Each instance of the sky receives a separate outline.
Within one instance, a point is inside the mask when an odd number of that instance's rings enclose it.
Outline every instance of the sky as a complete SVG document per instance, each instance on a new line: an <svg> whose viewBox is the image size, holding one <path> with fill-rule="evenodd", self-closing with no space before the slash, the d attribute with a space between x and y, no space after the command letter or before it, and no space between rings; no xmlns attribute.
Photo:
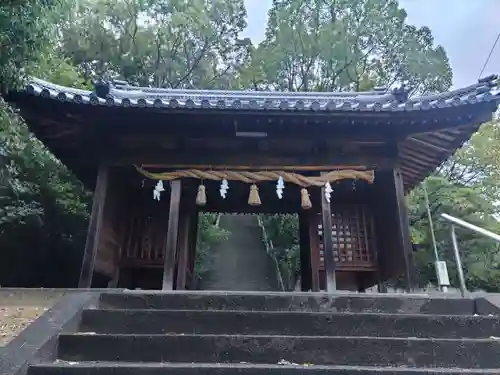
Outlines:
<svg viewBox="0 0 500 375"><path fill-rule="evenodd" d="M408 12L408 23L421 27L426 26L431 29L435 39L435 43L443 46L448 54L453 73L453 87L462 87L476 82L491 49L500 31L500 0L399 0L400 5ZM267 13L273 0L244 0L248 15L248 25L244 33L244 37L250 37L255 44L263 40L267 21ZM499 41L482 76L500 72L500 41Z"/></svg>

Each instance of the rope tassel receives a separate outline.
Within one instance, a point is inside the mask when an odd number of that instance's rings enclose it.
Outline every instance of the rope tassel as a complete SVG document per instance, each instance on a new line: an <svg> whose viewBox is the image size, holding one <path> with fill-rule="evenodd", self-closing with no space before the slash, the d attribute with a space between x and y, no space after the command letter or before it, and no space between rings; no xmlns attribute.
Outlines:
<svg viewBox="0 0 500 375"><path fill-rule="evenodd" d="M198 188L198 192L196 198L196 203L198 206L202 206L206 205L207 201L207 199L205 187L203 184L200 184Z"/></svg>
<svg viewBox="0 0 500 375"><path fill-rule="evenodd" d="M301 191L301 207L305 210L307 210L311 208L312 206L311 199L310 201L310 196L307 189L306 188L302 188Z"/></svg>
<svg viewBox="0 0 500 375"><path fill-rule="evenodd" d="M248 200L248 204L252 206L260 206L261 204L261 200L259 195L258 188L256 184L252 184L250 188L250 191Z"/></svg>

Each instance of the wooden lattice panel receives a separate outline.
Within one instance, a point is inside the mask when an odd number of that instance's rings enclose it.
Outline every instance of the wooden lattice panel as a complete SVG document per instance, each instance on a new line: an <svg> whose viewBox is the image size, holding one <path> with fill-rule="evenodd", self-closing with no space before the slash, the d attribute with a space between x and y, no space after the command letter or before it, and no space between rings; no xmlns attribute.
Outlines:
<svg viewBox="0 0 500 375"><path fill-rule="evenodd" d="M164 248L168 223L168 208L158 204L151 199L149 196L138 197L137 203L129 206L128 223L125 223L125 238L123 242L123 247L121 261L129 265L137 265L141 264L152 265L162 265L164 256Z"/></svg>
<svg viewBox="0 0 500 375"><path fill-rule="evenodd" d="M376 265L375 254L376 254L375 243L375 237L373 219L366 206L360 205L347 205L345 206L332 206L332 230L334 257L335 264L337 269L375 269ZM323 230L321 215L318 215L317 228L318 228L320 259L320 269L324 269Z"/></svg>

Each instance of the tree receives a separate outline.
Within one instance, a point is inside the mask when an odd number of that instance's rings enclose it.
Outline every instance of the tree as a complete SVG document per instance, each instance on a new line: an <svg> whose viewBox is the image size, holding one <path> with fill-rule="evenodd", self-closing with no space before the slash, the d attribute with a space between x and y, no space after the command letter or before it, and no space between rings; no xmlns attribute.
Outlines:
<svg viewBox="0 0 500 375"><path fill-rule="evenodd" d="M46 49L55 35L55 24L58 20L57 14L64 9L66 2L59 0L53 0L4 2L0 6L0 93L5 92L21 82L25 74L35 67L40 60L40 52Z"/></svg>
<svg viewBox="0 0 500 375"><path fill-rule="evenodd" d="M431 31L427 28L417 28L405 23L407 13L399 7L396 0L274 0L270 11L265 39L254 52L248 82L256 87L290 91L304 91L367 90L379 85L389 87L395 84L405 84L414 92L429 92L447 89L451 84L452 74L445 51L441 46L434 46Z"/></svg>
<svg viewBox="0 0 500 375"><path fill-rule="evenodd" d="M48 286L64 279L66 269L62 269L59 275L48 276L40 274L40 269L54 259L51 254L58 253L78 259L82 252L88 220L88 197L79 181L30 133L22 120L4 103L0 103L0 141L3 146L3 167L0 172L3 180L0 189L0 255L2 267L1 285L15 285L21 283L27 286L36 286L44 283ZM23 275L24 279L20 281L20 268L24 269ZM73 276L76 282L77 274Z"/></svg>
<svg viewBox="0 0 500 375"><path fill-rule="evenodd" d="M267 234L268 240L272 242L273 246L273 255L278 263L286 289L293 290L300 274L300 260L299 231L298 215L286 215L261 215L262 222Z"/></svg>
<svg viewBox="0 0 500 375"><path fill-rule="evenodd" d="M220 88L232 86L231 80L236 75L236 68L245 57L249 41L239 40L238 35L244 29L246 13L242 0L230 1L214 0L87 0L81 2L73 12L69 20L62 28L62 51L74 64L85 72L86 78L98 75L117 75L131 83L147 86L179 88Z"/></svg>
<svg viewBox="0 0 500 375"><path fill-rule="evenodd" d="M442 257L451 265L452 277L456 281L455 264L450 241L449 224L442 221L439 214L447 213L496 233L500 233L499 208L498 201L494 198L499 196L500 168L500 135L498 121L493 121L482 126L469 142L436 171L436 175L427 179L426 185L428 189L430 205L433 218L438 249ZM458 229L457 236L466 274L468 286L472 288L479 288L490 291L500 291L500 247L498 243L470 231ZM422 250L417 253L417 259L420 271L420 280L422 284L430 281L435 282L434 260L425 203L422 187L416 187L409 197L412 228L415 238L422 246Z"/></svg>
<svg viewBox="0 0 500 375"><path fill-rule="evenodd" d="M88 197L81 184L69 172L28 130L23 121L0 97L0 249L1 285L50 286L64 279L65 272L71 270L67 266L55 275L44 275L38 271L53 258L49 255L60 252L62 257L80 257L86 229ZM47 0L38 2L26 1L0 5L0 72L1 92L5 92L20 84L27 73L53 80L57 83L84 86L83 81L76 70L54 51L51 41L55 36L55 23L59 11L63 9L64 2ZM18 272L21 267L25 272Z"/></svg>
<svg viewBox="0 0 500 375"><path fill-rule="evenodd" d="M446 163L442 166L441 171L452 181L477 185L485 196L494 197L500 196L500 125L499 121L492 121L483 125L478 132L474 134L470 141L461 149Z"/></svg>

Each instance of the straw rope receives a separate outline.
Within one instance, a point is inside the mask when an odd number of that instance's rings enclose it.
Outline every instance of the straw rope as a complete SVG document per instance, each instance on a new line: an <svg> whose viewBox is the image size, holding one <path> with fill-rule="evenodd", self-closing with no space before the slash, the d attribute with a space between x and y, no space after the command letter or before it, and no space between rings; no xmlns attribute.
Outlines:
<svg viewBox="0 0 500 375"><path fill-rule="evenodd" d="M257 182L278 180L281 176L285 182L292 183L302 187L314 186L319 187L324 186L326 182L333 182L345 179L364 180L372 184L374 180L374 171L344 170L331 171L319 176L304 176L297 173L281 171L232 171L204 170L192 169L155 173L147 171L139 166L134 167L144 176L151 179L168 181L183 178L195 178L203 180L225 180L240 181L253 184Z"/></svg>

